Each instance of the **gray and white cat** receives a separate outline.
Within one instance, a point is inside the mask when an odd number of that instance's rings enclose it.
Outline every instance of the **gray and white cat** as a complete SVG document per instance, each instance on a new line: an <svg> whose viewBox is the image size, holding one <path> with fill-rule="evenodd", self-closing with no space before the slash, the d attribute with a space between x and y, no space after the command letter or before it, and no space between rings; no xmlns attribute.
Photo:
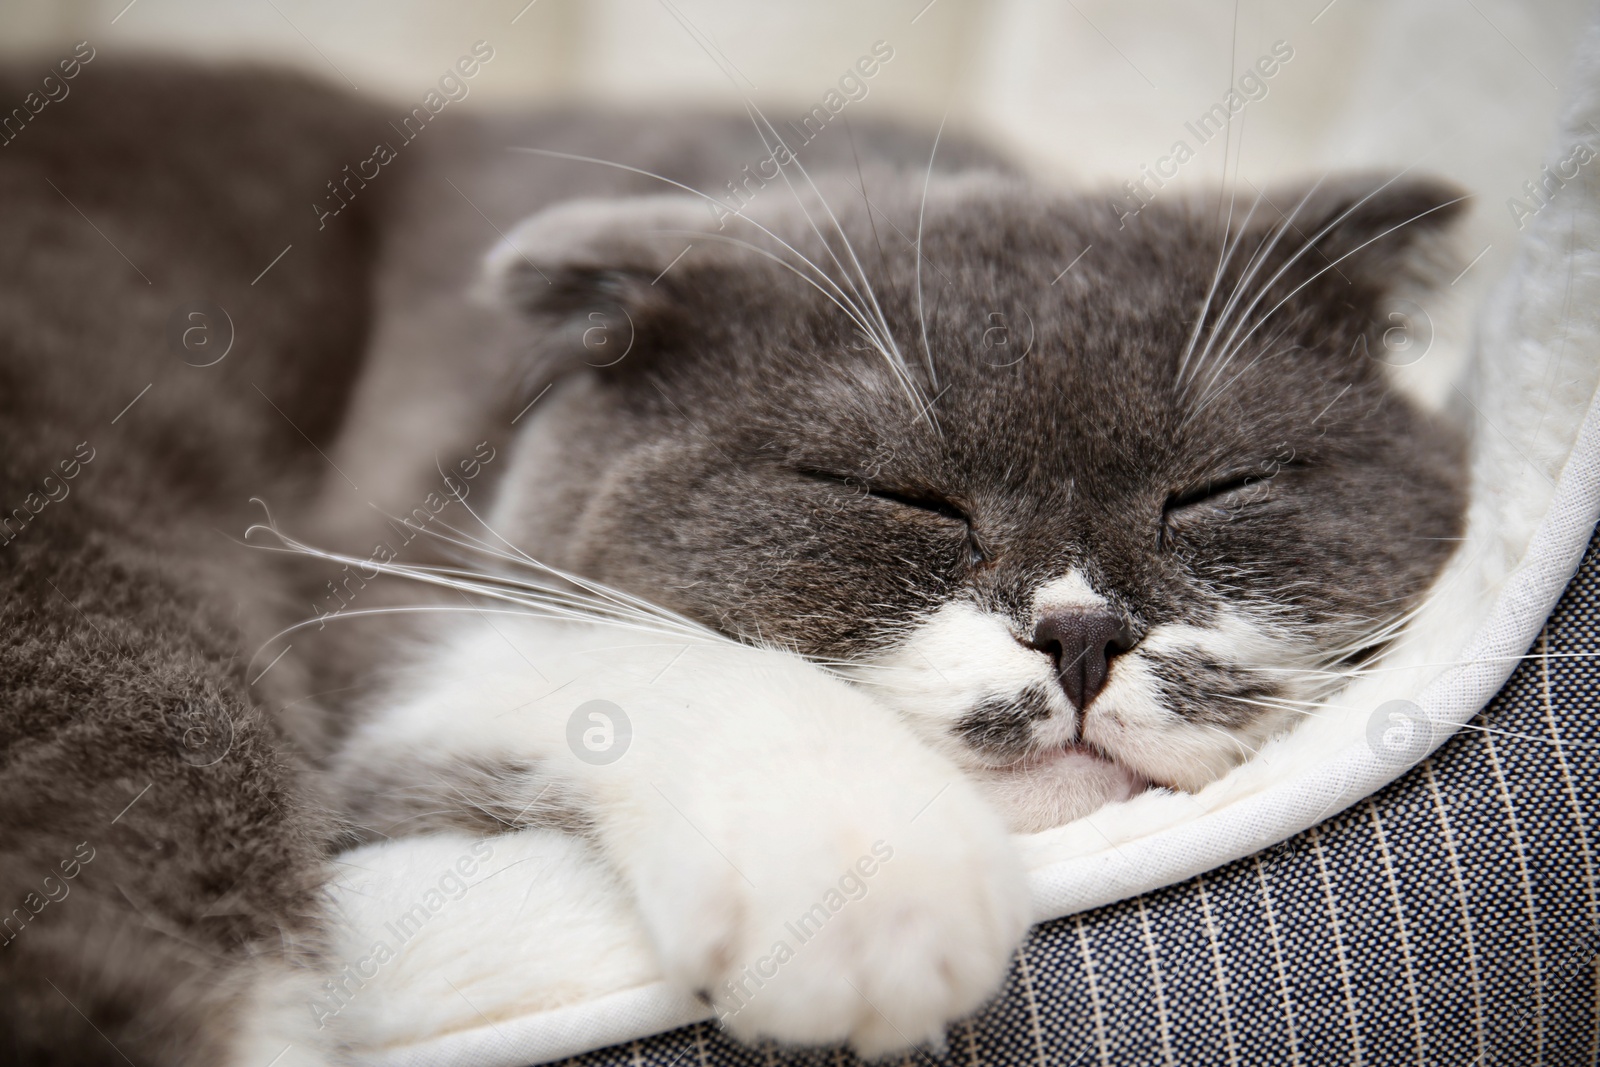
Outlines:
<svg viewBox="0 0 1600 1067"><path fill-rule="evenodd" d="M1173 205L1123 229L1100 201L1044 194L1009 176L870 168L815 184L795 168L796 187L753 202L725 227L693 193L567 202L527 219L489 257L495 291L525 315L527 414L507 447L502 485L475 533L479 569L510 582L567 579L567 594L528 594L536 618L463 616L440 627L341 750L336 776L360 822L382 830L457 822L467 795L524 824L580 825L629 886L668 978L711 999L737 1034L882 1052L936 1036L995 989L1029 917L1022 877L1003 832L1051 827L1149 787L1199 789L1296 720L1351 661L1379 646L1449 555L1462 513L1458 442L1388 389L1369 348L1414 239L1449 216L1453 193L1421 179L1340 178L1264 200L1230 231L1212 208ZM863 862L877 867L870 893L844 910L754 997L745 974L841 876ZM573 723L613 731L619 717L632 727L624 753L602 763L574 740Z"/></svg>
<svg viewBox="0 0 1600 1067"><path fill-rule="evenodd" d="M1388 299L1427 277L1419 240L1441 229L1460 199L1440 183L1411 177L1329 179L1246 202L1160 202L1125 223L1099 198L1050 194L961 148L933 167L920 135L887 131L800 148L779 127L720 121L557 116L456 121L350 196L375 238L367 348L306 540L335 545L337 602L280 672L274 725L310 765L290 795L327 794L359 835L555 826L583 836L631 894L667 978L715 1003L738 1035L881 1052L931 1038L993 994L1031 914L1008 832L1053 826L1151 787L1195 790L1246 758L1387 641L1449 557L1465 507L1459 438L1390 388L1376 360ZM480 439L472 474L446 479L449 521L417 520L450 564L412 552L371 554L370 494L395 511L439 474L436 453ZM868 885L752 998L740 976L846 877ZM204 805L175 797L138 815L193 825ZM780 176L749 182L751 155L784 161ZM395 608L420 608L433 621L389 632ZM254 831L314 840L316 824L274 828L258 818ZM251 903L269 924L305 901ZM598 157L666 175L663 182L574 157ZM291 939L316 969L315 926ZM722 175L740 182L735 213L721 196ZM273 1034L214 1038L266 1049ZM225 691L254 684L218 666ZM418 604L417 582L448 592ZM507 143L554 151L517 157Z"/></svg>

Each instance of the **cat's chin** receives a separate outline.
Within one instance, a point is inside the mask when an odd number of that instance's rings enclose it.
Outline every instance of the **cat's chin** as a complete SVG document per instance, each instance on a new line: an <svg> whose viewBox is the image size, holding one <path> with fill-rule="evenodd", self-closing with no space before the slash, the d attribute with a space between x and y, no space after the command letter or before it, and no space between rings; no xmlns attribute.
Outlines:
<svg viewBox="0 0 1600 1067"><path fill-rule="evenodd" d="M1151 787L1151 781L1087 746L1071 744L1036 754L1008 766L983 768L972 773L981 789L1003 817L1012 833L1033 833L1061 825L1088 814L1109 803L1130 799Z"/></svg>

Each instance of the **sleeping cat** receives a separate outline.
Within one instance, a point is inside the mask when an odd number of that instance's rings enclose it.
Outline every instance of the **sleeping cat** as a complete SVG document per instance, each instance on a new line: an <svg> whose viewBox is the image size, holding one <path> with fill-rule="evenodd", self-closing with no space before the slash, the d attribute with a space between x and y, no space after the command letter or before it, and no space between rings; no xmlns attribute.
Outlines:
<svg viewBox="0 0 1600 1067"><path fill-rule="evenodd" d="M261 348L320 410L346 395L315 395L316 369L295 366L295 310L325 297L330 250L371 261L371 307L323 311L368 340L315 508L292 509L279 534L337 548L333 581L241 563L261 586L236 633L168 625L144 655L184 663L227 708L234 748L262 756L221 760L231 785L189 763L123 816L92 790L95 829L124 821L182 844L183 862L160 875L123 861L134 890L100 891L93 908L176 938L213 924L216 899L246 916L204 953L97 977L86 1017L161 1062L240 1062L299 1038L283 1014L235 1024L222 1005L262 1001L282 963L263 932L277 926L317 969L306 844L332 840L310 810L321 786L359 834L556 826L581 835L629 887L667 978L708 1000L738 1035L884 1051L930 1039L993 993L1030 918L1025 882L1005 831L1048 828L1150 787L1195 790L1250 755L1388 638L1448 558L1464 507L1459 439L1388 387L1377 360L1388 299L1427 277L1425 245L1457 208L1452 191L1424 178L1335 178L1251 199L1159 202L1124 224L1102 199L1046 193L960 146L931 163L926 138L893 130L791 152L778 126L561 115L456 121L402 154L323 236L296 236L325 289L285 276L270 289L285 336ZM252 445L231 475L199 476L166 518L192 556L200 526L236 514L253 482L284 498L296 467L259 443L282 426L259 404L241 425L205 425L213 448L242 428ZM282 890L241 896L207 865L232 846L193 829L257 795L284 801L292 818L254 815L237 834L295 843L254 877ZM291 190L344 157L369 113L329 94L299 106L268 79L232 106L339 117L305 134ZM368 553L382 517L444 474L437 455L478 439L490 477L443 476L449 519L418 518L415 550ZM14 1045L43 1063L53 1021L75 1019L32 974L6 969L7 989L27 991ZM299 651L226 661L305 613L278 595L326 584L340 605L294 632ZM116 619L154 594L108 595L76 581L39 627L66 628L80 609ZM744 187L736 210L706 194L752 153L785 159L782 180ZM140 446L152 469L189 470L199 461L177 428ZM74 814L59 828L40 818L20 851L39 858L80 833ZM101 481L127 508L95 511L97 545L151 498ZM225 606L240 590L188 578L160 596ZM208 990L205 1011L146 993L160 980ZM66 919L46 958L91 973ZM147 246L165 289L194 254ZM58 747L86 726L64 711L37 736ZM74 786L37 777L59 811L76 812ZM240 702L267 676L274 721ZM11 579L21 603L54 603L37 582ZM270 744L278 730L313 768L303 773ZM39 685L39 670L11 667L7 693ZM576 157L614 158L666 176L662 181ZM792 955L774 951L797 921L809 935ZM90 735L116 746L115 715ZM332 441L326 417L302 437ZM232 195L225 174L196 185Z"/></svg>
<svg viewBox="0 0 1600 1067"><path fill-rule="evenodd" d="M464 548L517 604L516 583L566 579L565 592L521 601L544 618L463 616L440 626L342 750L335 775L360 823L381 831L483 821L460 803L468 795L521 825L578 824L629 883L668 978L711 999L738 1034L807 1043L848 1041L869 1054L932 1038L994 990L1028 918L1021 878L1001 832L1051 827L1150 786L1199 789L1295 720L1347 662L1378 645L1449 555L1462 510L1457 441L1389 390L1368 346L1414 239L1448 216L1456 197L1429 180L1338 179L1273 196L1227 235L1212 209L1174 204L1123 230L1100 201L1042 194L1012 177L869 170L751 206L726 235L693 193L564 203L527 220L488 259L494 290L528 317L524 405L539 398L508 447L502 486ZM868 893L839 914L756 992L747 974L858 861L878 868ZM605 761L575 741L574 726L612 730L628 724L627 749ZM630 347L596 352L591 331L608 324Z"/></svg>

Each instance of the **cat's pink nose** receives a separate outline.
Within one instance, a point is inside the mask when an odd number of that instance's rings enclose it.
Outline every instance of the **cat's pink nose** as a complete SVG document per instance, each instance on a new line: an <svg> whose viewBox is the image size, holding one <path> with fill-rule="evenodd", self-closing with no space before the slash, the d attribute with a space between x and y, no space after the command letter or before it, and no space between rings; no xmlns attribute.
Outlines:
<svg viewBox="0 0 1600 1067"><path fill-rule="evenodd" d="M1106 683L1111 658L1132 648L1136 642L1133 629L1128 620L1118 613L1102 608L1070 608L1047 611L1037 623L1030 646L1053 657L1060 683L1074 707L1082 713L1094 699Z"/></svg>

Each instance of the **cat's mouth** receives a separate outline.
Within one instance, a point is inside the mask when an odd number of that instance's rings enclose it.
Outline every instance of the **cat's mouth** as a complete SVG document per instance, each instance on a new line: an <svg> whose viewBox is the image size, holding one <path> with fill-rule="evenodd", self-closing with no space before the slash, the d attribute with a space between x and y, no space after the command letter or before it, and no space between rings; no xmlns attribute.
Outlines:
<svg viewBox="0 0 1600 1067"><path fill-rule="evenodd" d="M1067 744L1061 747L1055 758L1070 758L1077 757L1093 759L1115 764L1117 761L1098 747L1082 741Z"/></svg>
<svg viewBox="0 0 1600 1067"><path fill-rule="evenodd" d="M975 774L978 781L1014 832L1031 833L1068 823L1108 804L1133 799L1156 784L1094 745L1075 741L1038 748L1008 764L991 766Z"/></svg>
<svg viewBox="0 0 1600 1067"><path fill-rule="evenodd" d="M1047 691L1039 689L1008 703L994 701L966 717L960 734L966 759L977 765L975 769L1001 776L1024 778L1040 774L1059 775L1081 772L1092 778L1118 777L1147 784L1149 780L1075 725L1077 716L1061 710Z"/></svg>
<svg viewBox="0 0 1600 1067"><path fill-rule="evenodd" d="M996 771L1026 774L1046 769L1054 771L1070 769L1074 767L1103 771L1111 769L1125 773L1131 779L1136 779L1145 786L1152 784L1143 775L1122 763L1097 745L1082 740L1032 750L1009 762L995 767Z"/></svg>

